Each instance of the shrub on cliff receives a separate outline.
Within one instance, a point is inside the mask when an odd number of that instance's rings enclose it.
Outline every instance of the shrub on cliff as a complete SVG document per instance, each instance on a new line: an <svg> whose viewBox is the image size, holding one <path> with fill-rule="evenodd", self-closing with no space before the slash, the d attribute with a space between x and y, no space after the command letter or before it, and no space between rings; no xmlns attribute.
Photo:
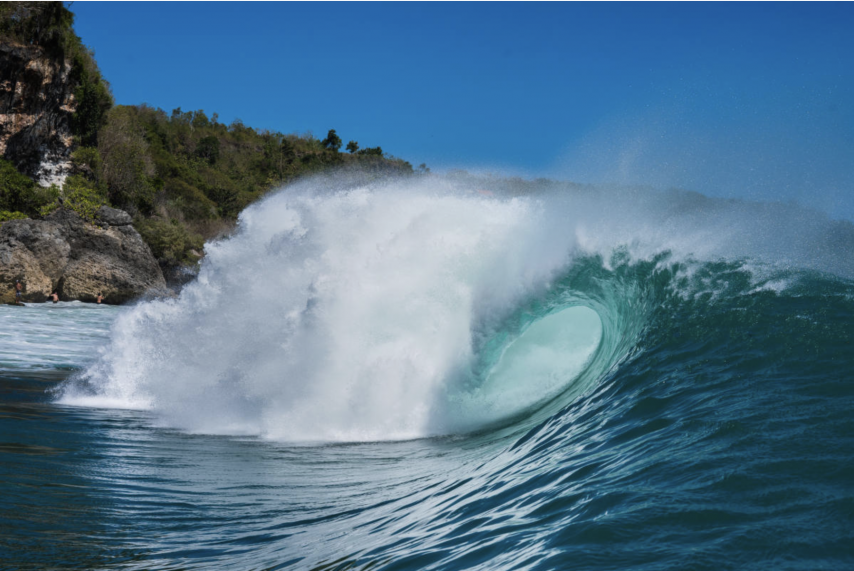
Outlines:
<svg viewBox="0 0 854 571"><path fill-rule="evenodd" d="M169 265L173 266L186 263L196 263L200 257L196 254L202 250L204 241L200 235L189 232L186 227L176 220L167 221L159 218L148 218L135 221L134 226L149 246L153 254L162 265Z"/></svg>
<svg viewBox="0 0 854 571"><path fill-rule="evenodd" d="M83 219L90 222L95 219L95 215L100 207L106 204L106 199L101 190L85 178L79 175L72 175L67 177L62 189L62 206L75 212Z"/></svg>
<svg viewBox="0 0 854 571"><path fill-rule="evenodd" d="M31 179L20 173L10 161L0 158L0 210L7 211L11 214L18 213L28 217L39 216L42 209L55 202L59 194L58 189L54 187L43 188L35 184Z"/></svg>
<svg viewBox="0 0 854 571"><path fill-rule="evenodd" d="M13 211L21 212L26 209L26 198L32 191L35 185L33 181L19 172L11 162L0 157L0 210Z"/></svg>
<svg viewBox="0 0 854 571"><path fill-rule="evenodd" d="M25 214L18 212L12 212L5 210L0 210L0 224L9 220L24 219L29 218Z"/></svg>
<svg viewBox="0 0 854 571"><path fill-rule="evenodd" d="M55 186L45 188L34 186L32 192L37 198L32 202L39 207L31 209L28 215L21 217L45 217L60 208L64 208L74 211L84 220L91 222L95 220L95 215L99 208L107 202L102 190L96 187L91 181L80 175L70 175L66 179L61 190Z"/></svg>

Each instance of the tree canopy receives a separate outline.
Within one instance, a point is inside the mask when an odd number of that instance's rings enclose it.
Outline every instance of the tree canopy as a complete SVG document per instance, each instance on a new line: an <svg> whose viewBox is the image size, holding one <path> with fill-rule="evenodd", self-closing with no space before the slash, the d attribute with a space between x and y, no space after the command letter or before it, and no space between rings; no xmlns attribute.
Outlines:
<svg viewBox="0 0 854 571"><path fill-rule="evenodd" d="M326 139L323 140L322 143L325 148L334 152L338 152L338 151L342 145L342 141L334 129L330 129L328 133Z"/></svg>

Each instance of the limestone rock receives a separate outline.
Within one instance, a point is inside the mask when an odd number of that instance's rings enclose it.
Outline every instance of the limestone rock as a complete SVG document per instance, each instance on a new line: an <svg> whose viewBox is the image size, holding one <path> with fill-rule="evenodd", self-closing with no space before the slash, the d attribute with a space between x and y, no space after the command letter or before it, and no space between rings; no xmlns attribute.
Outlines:
<svg viewBox="0 0 854 571"><path fill-rule="evenodd" d="M68 62L57 62L46 56L41 48L0 41L0 154L14 163L19 170L32 178L41 186L61 185L71 170L72 139L70 121L76 105L73 86L70 80L71 67Z"/></svg>
<svg viewBox="0 0 854 571"><path fill-rule="evenodd" d="M113 226L127 226L132 224L132 218L127 212L106 206L101 206L95 215L96 218L102 227Z"/></svg>
<svg viewBox="0 0 854 571"><path fill-rule="evenodd" d="M24 286L23 301L44 301L52 291L57 291L61 300L95 301L99 292L105 296L105 303L123 303L147 293L165 292L166 285L160 268L148 247L130 223L130 217L122 211L109 208L98 213L100 227L85 222L73 211L59 210L42 220L11 220L0 225L0 302L14 302L14 284L16 279L22 279Z"/></svg>

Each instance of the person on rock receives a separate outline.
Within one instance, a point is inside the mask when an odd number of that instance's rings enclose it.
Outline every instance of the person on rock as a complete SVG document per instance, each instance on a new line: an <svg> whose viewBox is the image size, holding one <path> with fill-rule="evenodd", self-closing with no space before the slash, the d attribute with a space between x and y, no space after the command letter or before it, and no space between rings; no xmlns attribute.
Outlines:
<svg viewBox="0 0 854 571"><path fill-rule="evenodd" d="M22 295L23 285L20 280L16 280L15 289L15 305L22 305Z"/></svg>

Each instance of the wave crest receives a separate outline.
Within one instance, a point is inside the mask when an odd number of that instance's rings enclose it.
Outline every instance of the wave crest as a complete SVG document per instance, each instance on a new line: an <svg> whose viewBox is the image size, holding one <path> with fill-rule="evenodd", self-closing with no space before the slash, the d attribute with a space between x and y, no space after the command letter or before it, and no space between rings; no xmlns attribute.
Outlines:
<svg viewBox="0 0 854 571"><path fill-rule="evenodd" d="M680 259L754 256L780 260L776 239L790 242L794 232L779 221L761 229L739 208L694 203L688 194L674 204L673 195L619 191L495 199L432 178L423 183L393 183L330 191L316 180L286 188L244 211L235 236L209 245L200 275L175 300L144 302L120 316L113 327L111 345L98 362L62 388L62 403L150 408L168 424L194 432L259 435L287 441L354 441L404 439L474 430L560 405L589 387L631 351L655 302L642 278L620 275L628 260L643 260L651 268ZM837 253L812 262L848 271ZM819 237L828 230L801 224ZM788 256L804 251L803 246L786 250Z"/></svg>

